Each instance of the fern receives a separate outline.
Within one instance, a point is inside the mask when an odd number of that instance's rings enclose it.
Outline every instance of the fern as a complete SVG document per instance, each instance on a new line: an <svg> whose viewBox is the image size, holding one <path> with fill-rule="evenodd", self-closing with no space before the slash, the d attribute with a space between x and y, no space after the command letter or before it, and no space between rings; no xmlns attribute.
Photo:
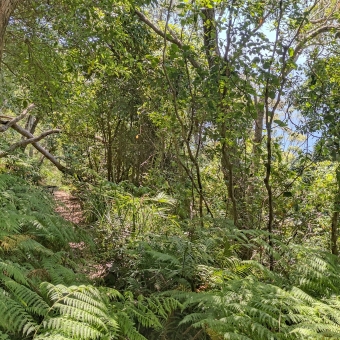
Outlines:
<svg viewBox="0 0 340 340"><path fill-rule="evenodd" d="M5 217L0 223L0 285L1 289L0 308L0 331L5 334L10 334L17 337L21 336L28 336L34 334L38 328L40 320L48 315L50 301L42 296L39 286L41 282L47 280L57 283L81 282L82 277L74 273L72 262L67 251L69 241L76 241L78 237L73 227L55 214L49 197L40 190L15 177L1 174L0 179L0 215Z"/></svg>
<svg viewBox="0 0 340 340"><path fill-rule="evenodd" d="M47 303L43 300L41 296L34 292L29 288L18 283L13 280L9 279L2 280L2 281L7 289L11 294L16 301L20 302L29 313L33 313L37 315L44 316L48 311L49 307Z"/></svg>
<svg viewBox="0 0 340 340"><path fill-rule="evenodd" d="M79 239L75 229L70 224L54 214L52 204L44 193L11 176L0 175L0 213L7 211L6 224L0 225L0 311L0 338L31 339L80 339L113 339L119 336L135 340L147 340L139 331L152 330L160 332L165 321L173 311L180 308L179 302L173 298L153 297L134 299L131 294L123 295L113 289L107 288L98 289L81 283L88 282L83 276L76 273L77 263L70 258L69 242L75 242ZM159 217L165 212L166 196L157 196L151 204L157 205Z"/></svg>
<svg viewBox="0 0 340 340"><path fill-rule="evenodd" d="M148 298L141 296L139 296L137 300L133 298L131 294L126 294L126 298L122 301L117 303L112 307L116 310L119 326L120 326L121 334L126 336L132 340L142 340L147 339L136 330L140 329L144 330L146 334L154 333L159 335L163 330L163 323L168 321L173 312L181 308L179 301L170 297L152 296ZM144 335L143 331L140 332Z"/></svg>
<svg viewBox="0 0 340 340"><path fill-rule="evenodd" d="M319 301L296 287L286 290L270 284L262 283L251 277L240 280L231 280L223 285L221 291L187 295L184 304L185 308L193 308L197 311L183 318L181 324L190 324L196 327L208 328L226 338L237 338L236 334L249 339L303 339L321 339L325 336L335 336L340 337L340 312L325 301Z"/></svg>
<svg viewBox="0 0 340 340"><path fill-rule="evenodd" d="M328 297L334 294L340 295L340 278L339 274L340 270L340 266L339 259L334 255L315 249L307 247L303 247L296 245L292 245L290 254L294 255L294 261L290 269L290 278L293 283L307 292L318 297Z"/></svg>
<svg viewBox="0 0 340 340"><path fill-rule="evenodd" d="M10 340L9 336L7 334L3 333L0 331L0 340Z"/></svg>
<svg viewBox="0 0 340 340"><path fill-rule="evenodd" d="M27 312L25 306L21 302L15 301L12 297L5 294L4 291L0 290L1 294L0 305L0 326L2 330L9 333L22 333L27 335L35 331L37 325L31 314Z"/></svg>
<svg viewBox="0 0 340 340"><path fill-rule="evenodd" d="M52 304L41 325L38 331L44 334L48 334L55 331L66 338L79 339L95 339L110 335L111 337L118 332L118 323L109 314L107 305L98 290L91 286L73 286L67 287L63 285L55 285L48 283L43 283L41 287L42 291Z"/></svg>

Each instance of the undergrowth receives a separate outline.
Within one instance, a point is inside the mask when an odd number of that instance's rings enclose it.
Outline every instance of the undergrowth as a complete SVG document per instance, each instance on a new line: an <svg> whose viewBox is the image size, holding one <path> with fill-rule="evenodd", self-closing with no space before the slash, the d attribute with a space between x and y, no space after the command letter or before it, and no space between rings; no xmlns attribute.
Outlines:
<svg viewBox="0 0 340 340"><path fill-rule="evenodd" d="M178 301L171 298L163 298L135 299L131 293L120 294L117 290L104 287L98 288L91 286L88 278L78 271L81 259L74 255L70 245L79 242L90 242L90 238L77 228L54 213L51 197L41 189L32 186L19 178L2 174L0 180L0 339L105 339L126 338L139 340L145 339L137 330L135 324L148 328L161 329L161 321L179 305Z"/></svg>
<svg viewBox="0 0 340 340"><path fill-rule="evenodd" d="M131 340L232 339L270 340L283 339L340 339L340 268L338 258L319 249L304 247L292 243L285 245L274 239L274 243L275 271L269 271L266 258L256 251L264 246L268 234L262 231L237 230L230 221L207 219L204 223L180 220L174 213L176 202L166 195L142 193L138 195L115 188L115 195L107 192L100 211L96 210L96 217L91 223L94 233L86 234L54 213L51 197L41 189L31 186L24 181L10 175L0 175L0 306L0 339L20 340L27 339L127 339ZM97 260L112 264L104 280L91 281L80 271L82 260L69 245L79 242L89 243L91 238L95 239ZM246 248L254 254L251 260L240 260L239 253Z"/></svg>

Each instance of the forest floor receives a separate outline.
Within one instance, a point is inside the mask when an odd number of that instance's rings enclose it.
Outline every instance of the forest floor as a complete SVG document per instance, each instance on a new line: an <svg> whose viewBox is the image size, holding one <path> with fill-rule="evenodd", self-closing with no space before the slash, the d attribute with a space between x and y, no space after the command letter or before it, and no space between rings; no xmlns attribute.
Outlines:
<svg viewBox="0 0 340 340"><path fill-rule="evenodd" d="M56 211L59 214L66 220L75 224L79 225L84 222L84 218L82 209L81 204L78 198L74 196L67 192L60 190L58 190L53 193L53 195L58 204Z"/></svg>

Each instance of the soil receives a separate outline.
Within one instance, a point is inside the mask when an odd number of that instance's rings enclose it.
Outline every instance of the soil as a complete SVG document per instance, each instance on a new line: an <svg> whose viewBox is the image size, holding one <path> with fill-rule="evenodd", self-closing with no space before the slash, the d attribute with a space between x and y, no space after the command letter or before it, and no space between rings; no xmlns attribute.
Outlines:
<svg viewBox="0 0 340 340"><path fill-rule="evenodd" d="M76 197L67 192L61 190L53 191L53 196L57 203L56 212L64 218L64 219L77 225L84 225L85 223L84 216L81 205L80 200ZM108 273L112 263L108 263L100 264L93 262L89 260L86 266L83 271L90 279L95 280L101 279L105 278ZM76 243L70 242L69 244L71 249L80 257L85 258L88 254L86 243L82 242Z"/></svg>
<svg viewBox="0 0 340 340"><path fill-rule="evenodd" d="M83 213L80 202L78 198L65 191L58 190L53 192L54 197L58 204L56 211L58 213L66 220L78 225L84 223L84 218Z"/></svg>

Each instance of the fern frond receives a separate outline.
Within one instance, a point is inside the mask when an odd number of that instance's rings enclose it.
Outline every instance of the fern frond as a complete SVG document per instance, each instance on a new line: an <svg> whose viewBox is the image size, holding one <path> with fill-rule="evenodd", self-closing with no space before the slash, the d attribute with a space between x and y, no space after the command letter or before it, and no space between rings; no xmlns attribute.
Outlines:
<svg viewBox="0 0 340 340"><path fill-rule="evenodd" d="M0 340L10 340L9 336L8 335L4 333L0 330Z"/></svg>
<svg viewBox="0 0 340 340"><path fill-rule="evenodd" d="M43 333L45 334L39 335L34 337L35 340L73 340L73 338L69 337L67 337L63 335L57 333L53 334L47 333Z"/></svg>
<svg viewBox="0 0 340 340"><path fill-rule="evenodd" d="M42 283L41 288L44 293L51 301L52 305L50 308L54 315L46 316L43 324L45 333L51 331L58 331L65 336L73 337L79 339L91 339L102 338L108 335L113 336L118 330L118 324L113 316L110 315L108 307L105 302L105 298L101 295L100 291L91 286L72 286L68 287L60 284L56 286L50 283Z"/></svg>
<svg viewBox="0 0 340 340"><path fill-rule="evenodd" d="M75 272L71 269L66 267L58 262L60 261L55 258L56 257L50 257L48 258L44 258L41 262L42 266L47 272L49 276L51 281L53 284L74 283L76 280L77 276Z"/></svg>
<svg viewBox="0 0 340 340"><path fill-rule="evenodd" d="M45 316L49 310L49 306L37 293L33 291L29 288L18 283L10 279L5 279L7 280L2 280L8 291L12 293L13 297L20 303L24 306L25 310L29 311L30 313L34 313L41 316Z"/></svg>
<svg viewBox="0 0 340 340"><path fill-rule="evenodd" d="M2 261L0 258L0 274L10 277L13 277L15 281L24 285L28 285L28 282L26 278L23 273L24 272L25 272L23 268L16 264L12 263L8 261Z"/></svg>
<svg viewBox="0 0 340 340"><path fill-rule="evenodd" d="M33 318L26 310L24 306L20 303L14 300L9 296L2 294L0 301L0 328L6 331L13 333L23 333L28 334L36 331L37 325Z"/></svg>
<svg viewBox="0 0 340 340"><path fill-rule="evenodd" d="M175 256L168 254L159 252L157 251L151 250L146 252L156 259L156 261L167 262L169 262L173 264L179 265L180 263L180 261Z"/></svg>
<svg viewBox="0 0 340 340"><path fill-rule="evenodd" d="M131 319L125 312L121 311L117 313L117 317L119 325L120 333L127 337L128 339L133 340L147 340L147 338L146 338L137 331L134 324Z"/></svg>
<svg viewBox="0 0 340 340"><path fill-rule="evenodd" d="M64 334L69 337L74 339L84 339L82 340L91 339L97 339L101 338L103 334L98 330L90 326L83 322L72 320L68 318L62 317L54 317L43 323L45 329L54 330Z"/></svg>

